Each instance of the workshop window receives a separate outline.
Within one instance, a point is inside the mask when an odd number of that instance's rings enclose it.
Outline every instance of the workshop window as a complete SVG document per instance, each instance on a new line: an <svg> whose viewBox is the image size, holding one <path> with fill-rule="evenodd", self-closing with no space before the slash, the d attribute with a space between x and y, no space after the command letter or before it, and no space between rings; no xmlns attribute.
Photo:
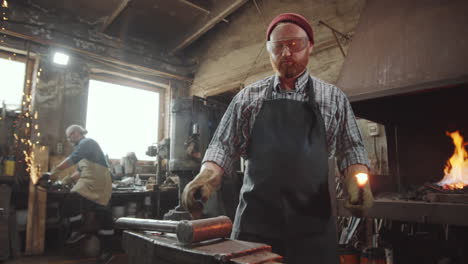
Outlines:
<svg viewBox="0 0 468 264"><path fill-rule="evenodd" d="M88 132L87 136L96 140L100 145L104 153L108 155L110 159L119 159L125 156L129 152L134 152L139 160L152 160L145 153L148 147L158 141L159 117L159 99L160 94L158 92L146 90L94 80L90 80L89 85L86 125Z"/></svg>
<svg viewBox="0 0 468 264"><path fill-rule="evenodd" d="M0 78L1 82L0 95L0 108L3 108L3 102L5 105L7 110L18 110L21 106L24 88L24 81L26 68L24 64L26 63L8 59L0 58Z"/></svg>

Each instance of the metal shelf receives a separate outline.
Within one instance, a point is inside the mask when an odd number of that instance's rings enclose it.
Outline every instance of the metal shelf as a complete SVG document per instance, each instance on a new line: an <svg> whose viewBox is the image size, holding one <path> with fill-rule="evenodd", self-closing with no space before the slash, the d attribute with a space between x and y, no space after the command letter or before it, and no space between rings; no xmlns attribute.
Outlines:
<svg viewBox="0 0 468 264"><path fill-rule="evenodd" d="M468 226L468 204L450 203L415 201L399 200L381 199L377 199L372 207L364 217L373 218L383 218L391 220L422 223L437 224L447 224L463 226ZM344 199L337 199L337 216L351 216L351 214L344 206Z"/></svg>

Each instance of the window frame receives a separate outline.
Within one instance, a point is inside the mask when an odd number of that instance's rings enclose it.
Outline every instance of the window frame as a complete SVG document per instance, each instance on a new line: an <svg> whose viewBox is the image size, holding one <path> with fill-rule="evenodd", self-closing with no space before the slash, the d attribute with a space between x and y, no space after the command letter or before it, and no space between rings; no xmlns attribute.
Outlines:
<svg viewBox="0 0 468 264"><path fill-rule="evenodd" d="M159 106L158 129L158 137L156 142L161 141L165 136L164 131L165 133L166 117L166 89L162 88L141 82L118 76L110 76L98 74L89 74L89 81L94 80L123 86L127 86L133 88L145 90L159 93ZM89 95L89 82L86 93L86 99ZM88 100L86 100L86 104L85 108L87 113L88 107Z"/></svg>
<svg viewBox="0 0 468 264"><path fill-rule="evenodd" d="M110 76L98 74L91 73L89 76L89 81L93 80L103 82L124 86L127 86L131 88L140 89L159 93L159 105L158 128L158 137L155 142L161 141L165 136L164 134L165 130L166 120L166 89L141 82L133 80L123 77L111 75ZM86 93L87 93L86 98L88 98L89 92L89 82L88 85ZM88 100L86 100L86 112L88 112ZM87 121L85 120L85 126Z"/></svg>
<svg viewBox="0 0 468 264"><path fill-rule="evenodd" d="M20 50L16 51L9 51L8 47L0 46L0 58L25 63L25 73L23 87L22 91L23 95L19 103L21 112L27 111L27 107L23 104L26 95L31 95L33 101L31 104L33 105L34 100L34 96L31 94L33 90L33 85L35 85L35 74L37 67L38 61L34 53L30 53L29 56L27 54L23 54L25 51ZM11 55L15 53L17 55ZM29 83L26 82L29 80Z"/></svg>

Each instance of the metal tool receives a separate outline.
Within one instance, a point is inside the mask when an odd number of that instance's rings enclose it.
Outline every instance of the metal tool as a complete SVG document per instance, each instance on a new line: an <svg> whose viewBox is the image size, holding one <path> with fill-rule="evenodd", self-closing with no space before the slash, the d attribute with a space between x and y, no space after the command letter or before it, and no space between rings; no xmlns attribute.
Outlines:
<svg viewBox="0 0 468 264"><path fill-rule="evenodd" d="M172 233L176 233L179 242L185 245L206 240L218 238L224 238L230 235L232 228L232 221L226 216L218 216L218 217L196 220L184 220L180 221L160 220L133 218L123 217L116 220L116 227L122 229L153 231Z"/></svg>
<svg viewBox="0 0 468 264"><path fill-rule="evenodd" d="M204 206L205 208L206 201L203 200L201 192L201 189L199 189L195 191L194 196L195 202L200 209L203 210Z"/></svg>
<svg viewBox="0 0 468 264"><path fill-rule="evenodd" d="M361 219L357 217L351 217L347 219L347 225L343 227L342 233L341 233L339 241L339 244L348 244L352 237L354 236L355 232L361 221Z"/></svg>
<svg viewBox="0 0 468 264"><path fill-rule="evenodd" d="M358 183L358 199L355 204L363 204L364 197L364 190L365 186L367 183L368 179L368 175L365 173L359 173L355 175L355 176Z"/></svg>

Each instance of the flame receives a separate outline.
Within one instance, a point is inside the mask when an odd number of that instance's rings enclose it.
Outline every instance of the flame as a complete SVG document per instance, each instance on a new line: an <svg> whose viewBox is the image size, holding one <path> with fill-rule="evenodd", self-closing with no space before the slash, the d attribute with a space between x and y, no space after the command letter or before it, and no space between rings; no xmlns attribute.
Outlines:
<svg viewBox="0 0 468 264"><path fill-rule="evenodd" d="M7 0L3 0L2 3L2 7L4 8L8 8L8 4Z"/></svg>
<svg viewBox="0 0 468 264"><path fill-rule="evenodd" d="M361 187L365 185L367 183L368 179L368 175L365 173L359 173L354 176L357 178L358 185Z"/></svg>
<svg viewBox="0 0 468 264"><path fill-rule="evenodd" d="M444 178L439 182L437 184L445 189L462 189L468 185L468 154L465 148L465 144L463 138L458 131L452 133L446 132L447 135L451 137L455 146L454 153L447 162L447 163L444 169Z"/></svg>

